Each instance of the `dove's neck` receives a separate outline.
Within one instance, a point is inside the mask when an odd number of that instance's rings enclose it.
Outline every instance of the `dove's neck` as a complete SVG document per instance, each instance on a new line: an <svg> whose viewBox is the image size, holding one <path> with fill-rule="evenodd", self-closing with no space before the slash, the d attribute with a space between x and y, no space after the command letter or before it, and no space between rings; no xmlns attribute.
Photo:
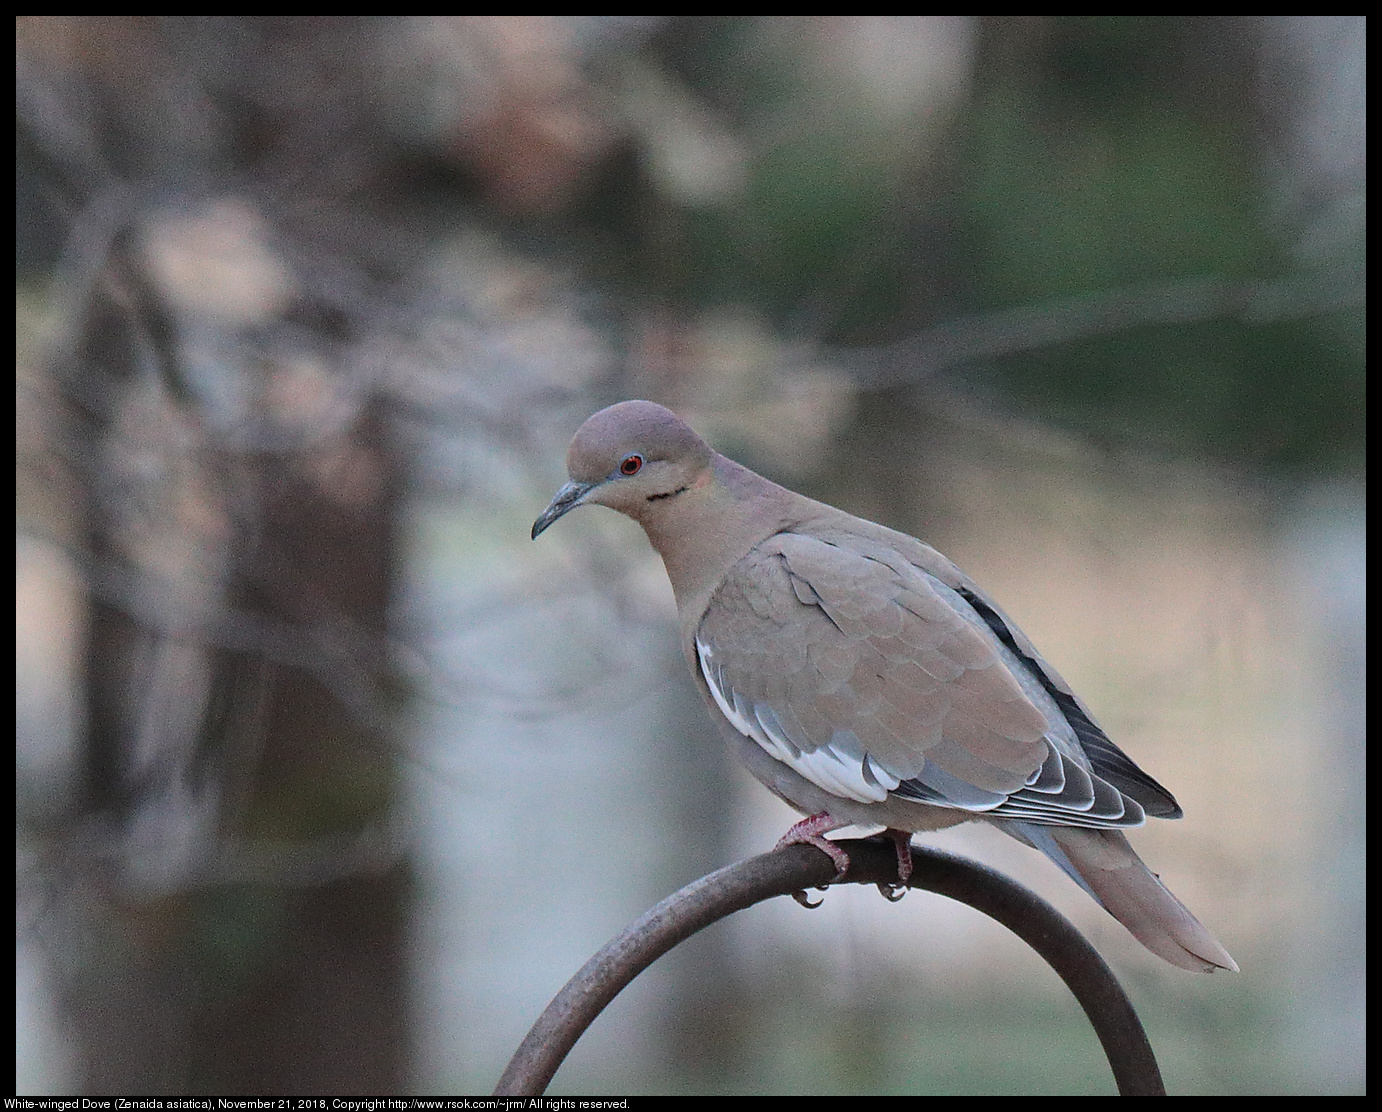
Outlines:
<svg viewBox="0 0 1382 1112"><path fill-rule="evenodd" d="M673 496L649 503L637 517L653 546L661 555L675 594L682 623L698 622L710 598L731 567L760 542L801 520L809 500L773 483L717 453L688 489Z"/></svg>

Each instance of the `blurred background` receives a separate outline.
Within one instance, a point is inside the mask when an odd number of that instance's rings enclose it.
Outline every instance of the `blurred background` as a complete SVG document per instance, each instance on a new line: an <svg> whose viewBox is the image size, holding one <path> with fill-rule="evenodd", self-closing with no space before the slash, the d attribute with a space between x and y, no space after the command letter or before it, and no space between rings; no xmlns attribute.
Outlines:
<svg viewBox="0 0 1382 1112"><path fill-rule="evenodd" d="M978 826L930 839L1008 871L1071 915L1130 988L1173 1094L1364 1091L1364 23L1362 18L24 18L17 20L17 1066L19 1092L488 1092L541 1007L600 945L662 897L716 867L769 848L795 816L730 763L685 671L663 569L635 525L605 510L582 510L532 544L528 528L563 478L566 440L594 409L633 396L671 405L721 451L797 490L924 538L987 587L1082 694L1117 743L1178 796L1187 817L1133 832L1138 851L1237 957L1243 973L1196 978L1157 961L1039 855ZM645 974L599 1018L554 1080L552 1092L1113 1092L1111 1075L1076 1004L1044 963L976 912L919 892L894 905L861 888L829 891L814 913L780 899L710 928Z"/></svg>

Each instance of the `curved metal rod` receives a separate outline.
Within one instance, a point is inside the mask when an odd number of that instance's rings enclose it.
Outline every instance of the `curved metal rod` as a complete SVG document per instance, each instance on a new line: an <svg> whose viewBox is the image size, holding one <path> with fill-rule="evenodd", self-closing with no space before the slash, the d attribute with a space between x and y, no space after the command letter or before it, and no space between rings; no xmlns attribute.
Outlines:
<svg viewBox="0 0 1382 1112"><path fill-rule="evenodd" d="M828 884L836 868L824 854L808 845L794 845L720 869L696 881L656 905L590 959L549 1004L518 1048L495 1088L495 1095L540 1095L581 1034L629 981L664 953L709 924L763 900ZM1046 960L1067 984L1093 1024L1122 1095L1165 1095L1159 1068L1131 1002L1098 953L1057 910L1014 881L982 865L943 852L913 846L911 887L923 888L970 905L1009 928ZM892 842L867 839L841 841L851 863L844 882L896 884L896 855Z"/></svg>

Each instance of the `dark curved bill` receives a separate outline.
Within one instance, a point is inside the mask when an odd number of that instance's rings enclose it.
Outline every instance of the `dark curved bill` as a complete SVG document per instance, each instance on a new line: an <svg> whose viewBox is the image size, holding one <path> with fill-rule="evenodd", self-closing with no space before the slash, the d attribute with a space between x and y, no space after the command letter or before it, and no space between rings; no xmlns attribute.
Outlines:
<svg viewBox="0 0 1382 1112"><path fill-rule="evenodd" d="M581 504L582 499L598 484L572 480L563 485L556 493L548 507L539 515L532 527L531 536L534 540L551 524L570 510Z"/></svg>

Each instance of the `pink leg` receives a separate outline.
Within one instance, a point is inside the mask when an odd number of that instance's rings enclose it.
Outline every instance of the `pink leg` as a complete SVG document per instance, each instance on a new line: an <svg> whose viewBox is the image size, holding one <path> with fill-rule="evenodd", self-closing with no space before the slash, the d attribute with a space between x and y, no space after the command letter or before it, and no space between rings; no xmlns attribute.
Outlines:
<svg viewBox="0 0 1382 1112"><path fill-rule="evenodd" d="M912 871L911 840L911 832L890 828L884 832L893 842L896 848L899 885L878 884L879 890L886 898L895 902L905 894Z"/></svg>

